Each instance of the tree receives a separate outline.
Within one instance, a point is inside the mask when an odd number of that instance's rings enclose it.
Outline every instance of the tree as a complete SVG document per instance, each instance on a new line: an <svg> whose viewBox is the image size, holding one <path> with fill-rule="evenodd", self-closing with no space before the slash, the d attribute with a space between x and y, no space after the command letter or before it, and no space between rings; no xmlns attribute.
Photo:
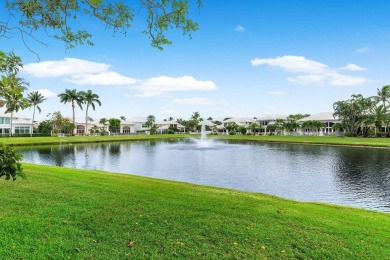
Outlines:
<svg viewBox="0 0 390 260"><path fill-rule="evenodd" d="M374 96L372 97L377 103L382 102L384 108L385 106L386 108L386 103L389 104L390 94L390 85L385 85L384 87L383 85L381 89L377 88L377 96Z"/></svg>
<svg viewBox="0 0 390 260"><path fill-rule="evenodd" d="M45 120L41 122L40 122L38 126L38 133L49 134L53 131L53 128L51 123L50 120Z"/></svg>
<svg viewBox="0 0 390 260"><path fill-rule="evenodd" d="M23 97L23 91L27 89L25 86L27 84L22 78L18 78L13 75L7 77L3 77L0 85L4 86L5 89L8 89L4 96L4 103L6 107L5 113L11 113L10 124L10 130L9 135L12 136L13 122L13 113L24 109L28 107L28 103L27 99Z"/></svg>
<svg viewBox="0 0 390 260"><path fill-rule="evenodd" d="M124 116L120 116L120 118L122 121L126 121L126 117Z"/></svg>
<svg viewBox="0 0 390 260"><path fill-rule="evenodd" d="M367 110L371 107L373 102L371 98L365 98L360 94L352 95L350 99L343 101L338 101L333 104L334 111L333 115L334 117L338 116L341 120L347 132L357 134L358 129L365 114Z"/></svg>
<svg viewBox="0 0 390 260"><path fill-rule="evenodd" d="M181 0L140 0L138 6L132 1L132 6L129 6L128 2L124 0L115 0L111 1L103 0L68 0L64 1L52 0L41 1L31 0L5 0L5 8L9 11L9 16L0 19L0 35L9 38L15 36L15 32L19 33L23 41L28 36L41 43L46 44L35 37L35 32L40 29L46 32L54 32L54 38L64 42L67 48L72 48L78 45L86 44L93 45L91 39L92 35L84 28L76 30L72 29L70 25L75 23L82 18L93 18L101 21L105 27L114 31L125 34L132 25L135 17L143 10L147 14L140 14L140 16L146 15L146 28L142 31L150 38L152 46L161 49L166 45L172 43L165 36L166 32L173 28L181 30L183 34L191 37L191 33L198 29L198 24L189 18L188 15L190 5L189 1ZM196 0L198 7L202 5L201 0ZM82 24L88 23L76 23L81 27Z"/></svg>
<svg viewBox="0 0 390 260"><path fill-rule="evenodd" d="M119 132L120 130L120 123L121 123L120 119L112 118L110 118L109 121L109 131L115 133Z"/></svg>
<svg viewBox="0 0 390 260"><path fill-rule="evenodd" d="M87 134L88 128L88 110L90 106L91 106L94 111L95 109L95 103L101 106L101 102L98 95L92 92L92 90L88 90L85 92L80 92L80 93L82 96L83 101L86 105L86 111L85 126L86 124L85 130L85 134Z"/></svg>
<svg viewBox="0 0 390 260"><path fill-rule="evenodd" d="M34 92L29 93L27 97L27 100L30 106L33 106L33 114L31 128L31 138L33 133L33 128L35 116L35 110L37 109L39 113L41 113L41 109L39 105L39 104L44 103L42 102L46 100L42 94L37 91L32 91Z"/></svg>
<svg viewBox="0 0 390 260"><path fill-rule="evenodd" d="M75 103L79 106L82 111L82 104L84 100L83 92L79 92L75 89L71 90L70 89L66 89L64 93L61 93L57 96L60 98L60 102L65 104L67 103L71 103L73 115L72 120L72 121L75 126Z"/></svg>
<svg viewBox="0 0 390 260"><path fill-rule="evenodd" d="M102 118L99 120L99 124L103 125L102 130L103 131L107 131L107 129L106 129L108 124L108 120L106 118Z"/></svg>
<svg viewBox="0 0 390 260"><path fill-rule="evenodd" d="M149 128L153 126L155 122L155 116L153 115L148 115L147 117L147 121L145 122L145 126Z"/></svg>
<svg viewBox="0 0 390 260"><path fill-rule="evenodd" d="M256 122L252 122L249 127L254 135L255 133L256 135L256 130L257 130L259 126Z"/></svg>
<svg viewBox="0 0 390 260"><path fill-rule="evenodd" d="M378 106L376 105L375 105L371 107L368 114L364 116L364 117L362 121L363 125L368 126L374 125L375 129L375 135L377 135L380 131L382 127L383 126L388 125L390 121L390 116L388 112L387 107L382 104Z"/></svg>

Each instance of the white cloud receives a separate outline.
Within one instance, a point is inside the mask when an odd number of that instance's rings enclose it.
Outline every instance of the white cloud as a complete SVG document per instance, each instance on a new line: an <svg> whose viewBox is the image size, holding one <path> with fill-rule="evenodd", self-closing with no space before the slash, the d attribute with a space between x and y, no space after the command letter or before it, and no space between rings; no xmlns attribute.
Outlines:
<svg viewBox="0 0 390 260"><path fill-rule="evenodd" d="M370 52L373 50L369 47L362 47L364 48L360 48L356 50L354 51L360 53L365 53Z"/></svg>
<svg viewBox="0 0 390 260"><path fill-rule="evenodd" d="M37 91L42 94L45 98L54 97L52 96L56 96L58 95L54 92L50 90L46 89L35 89L37 90L33 90L30 92L35 91Z"/></svg>
<svg viewBox="0 0 390 260"><path fill-rule="evenodd" d="M286 92L280 91L268 91L267 94L272 95L278 96L285 95L286 95Z"/></svg>
<svg viewBox="0 0 390 260"><path fill-rule="evenodd" d="M74 58L66 58L62 60L52 61L46 61L35 63L26 64L21 70L35 77L40 78L58 77L67 76L79 75L86 74L93 74L105 72L109 70L110 65L105 63L98 63L80 59Z"/></svg>
<svg viewBox="0 0 390 260"><path fill-rule="evenodd" d="M175 78L166 76L162 76L158 77L155 77L144 80L138 80L133 86L129 86L130 89L134 89L141 93L136 96L143 97L147 97L156 96L168 92L198 91L205 91L216 90L217 86L211 81L200 81L190 76L184 76Z"/></svg>
<svg viewBox="0 0 390 260"><path fill-rule="evenodd" d="M306 58L302 56L283 56L278 58L260 59L256 58L251 61L252 66L265 65L286 70L287 72L298 75L294 76L288 77L289 81L297 84L306 85L320 85L329 84L335 86L354 86L361 85L370 81L366 78L346 75L340 73L335 69L331 68L325 64L312 60ZM354 69L359 68L363 70L355 64ZM350 65L348 69L352 69Z"/></svg>
<svg viewBox="0 0 390 260"><path fill-rule="evenodd" d="M115 86L122 85L130 85L136 82L136 79L124 76L112 71L106 71L108 72L104 72L96 74L82 74L74 75L70 78L66 79L66 81L74 83L78 85L117 85Z"/></svg>
<svg viewBox="0 0 390 260"><path fill-rule="evenodd" d="M111 70L111 65L104 63L99 63L73 58L66 58L62 60L26 64L22 71L34 77L40 78L61 77L66 81L79 85L96 85L119 86L125 86L138 92L140 97L147 97L159 95L168 92L197 91L205 91L218 89L213 81L200 81L190 76L174 77L163 76L146 79L137 79L125 76Z"/></svg>
<svg viewBox="0 0 390 260"><path fill-rule="evenodd" d="M244 32L245 30L245 28L243 26L239 25L237 27L236 26L234 30L238 32Z"/></svg>
<svg viewBox="0 0 390 260"><path fill-rule="evenodd" d="M113 71L110 71L111 65L104 63L99 63L73 58L66 58L62 60L52 61L45 61L37 63L31 63L24 66L23 71L35 77L40 78L61 77L65 77L65 81L80 85L127 85L135 83L135 79L121 75Z"/></svg>
<svg viewBox="0 0 390 260"><path fill-rule="evenodd" d="M356 71L365 71L368 69L359 66L355 64L347 64L346 66L341 68L341 70Z"/></svg>
<svg viewBox="0 0 390 260"><path fill-rule="evenodd" d="M221 99L216 100L199 97L195 97L193 98L185 98L181 99L177 98L172 100L174 103L182 105L216 105L226 103L225 100Z"/></svg>

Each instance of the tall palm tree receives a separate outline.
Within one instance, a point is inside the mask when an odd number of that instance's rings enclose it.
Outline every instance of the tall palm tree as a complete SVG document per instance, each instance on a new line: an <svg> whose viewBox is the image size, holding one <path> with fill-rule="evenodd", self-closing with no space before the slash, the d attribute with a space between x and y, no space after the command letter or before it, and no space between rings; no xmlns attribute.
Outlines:
<svg viewBox="0 0 390 260"><path fill-rule="evenodd" d="M381 89L377 88L377 96L372 97L379 103L380 102L382 102L383 106L386 107L386 103L389 104L390 94L390 85L383 85Z"/></svg>
<svg viewBox="0 0 390 260"><path fill-rule="evenodd" d="M101 106L101 102L99 99L99 95L98 95L94 93L90 90L89 90L85 92L81 92L82 96L83 96L83 100L86 105L86 119L85 123L86 127L85 130L85 134L87 134L88 126L88 112L90 105L94 111L95 109L95 103Z"/></svg>
<svg viewBox="0 0 390 260"><path fill-rule="evenodd" d="M13 122L13 113L25 108L28 107L28 102L23 96L23 91L27 89L26 85L29 85L24 79L16 77L15 75L11 75L7 77L3 76L0 83L1 87L5 90L2 94L3 98L2 102L6 108L5 113L11 113L10 124L10 130L9 135L12 136Z"/></svg>
<svg viewBox="0 0 390 260"><path fill-rule="evenodd" d="M61 93L57 96L60 98L60 102L65 104L67 103L71 103L72 107L73 117L73 124L76 125L75 122L75 103L79 106L82 111L82 105L84 100L83 97L83 92L79 92L75 89L71 90L70 89L66 89L64 93Z"/></svg>
<svg viewBox="0 0 390 260"><path fill-rule="evenodd" d="M30 134L31 138L33 133L33 128L35 116L35 110L37 109L39 113L41 113L41 109L39 105L40 104L47 99L38 91L34 91L30 93L29 93L27 97L27 101L29 102L30 106L33 106L33 114L31 128L31 136Z"/></svg>

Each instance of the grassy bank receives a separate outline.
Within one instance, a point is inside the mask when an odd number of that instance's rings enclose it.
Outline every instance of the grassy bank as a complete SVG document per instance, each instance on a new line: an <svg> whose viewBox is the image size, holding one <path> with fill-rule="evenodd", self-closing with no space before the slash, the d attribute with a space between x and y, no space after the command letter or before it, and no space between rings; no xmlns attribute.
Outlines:
<svg viewBox="0 0 390 260"><path fill-rule="evenodd" d="M188 137L188 135L175 134L176 135L132 135L110 136L80 136L58 137L10 137L12 138L6 137L0 138L0 143L11 144L17 146L35 145L54 144L82 143L105 142L129 141L146 140L152 140L167 139L172 138L177 139L181 138Z"/></svg>
<svg viewBox="0 0 390 260"><path fill-rule="evenodd" d="M14 258L36 259L49 258L54 259L73 258L80 259L165 258L217 258L284 259L293 258L310 259L386 259L390 254L390 214L334 206L296 202L264 195L172 182L118 174L24 164L29 181L0 182L0 195L2 199L2 208L0 212L0 259Z"/></svg>
<svg viewBox="0 0 390 260"><path fill-rule="evenodd" d="M381 147L390 148L390 138L372 138L350 137L345 137L323 136L255 136L247 135L249 136L235 135L219 135L217 136L211 136L219 139L228 140L243 140L265 142L270 142L293 143L313 144L336 145L362 146L376 147Z"/></svg>
<svg viewBox="0 0 390 260"><path fill-rule="evenodd" d="M219 135L215 136L213 135L208 138L216 138L224 140L250 141L269 142L296 143L314 144L333 145L367 146L372 147L390 148L390 138L371 138L349 137L317 136L259 136L227 135ZM181 135L134 135L112 136L84 136L62 137L38 137L34 138L26 137L0 138L0 142L17 146L51 144L83 143L96 142L128 141L145 140L174 139L178 139L190 137L199 137L196 135Z"/></svg>

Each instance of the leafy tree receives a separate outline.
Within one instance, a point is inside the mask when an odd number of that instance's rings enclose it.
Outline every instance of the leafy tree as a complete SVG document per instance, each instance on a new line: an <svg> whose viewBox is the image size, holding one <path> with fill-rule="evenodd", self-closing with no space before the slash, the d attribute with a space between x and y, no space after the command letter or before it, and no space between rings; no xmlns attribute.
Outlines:
<svg viewBox="0 0 390 260"><path fill-rule="evenodd" d="M56 133L60 133L65 122L65 118L62 115L60 111L56 111L52 113L50 113L46 116L49 117L49 121L52 127L53 132Z"/></svg>
<svg viewBox="0 0 390 260"><path fill-rule="evenodd" d="M120 118L122 121L126 121L126 117L124 116L120 116Z"/></svg>
<svg viewBox="0 0 390 260"><path fill-rule="evenodd" d="M245 135L247 132L247 128L245 126L241 126L239 127L238 128L238 132L239 132L243 135Z"/></svg>
<svg viewBox="0 0 390 260"><path fill-rule="evenodd" d="M75 103L79 106L82 111L82 105L84 101L84 97L83 93L85 92L79 92L75 89L71 90L70 89L66 89L64 93L61 93L57 96L60 98L60 102L65 104L67 103L71 103L73 115L72 117L72 121L73 125L77 125L75 123Z"/></svg>
<svg viewBox="0 0 390 260"><path fill-rule="evenodd" d="M9 180L11 179L16 180L18 176L23 178L26 179L26 176L22 169L20 161L21 161L22 157L22 155L15 152L12 148L12 147L0 143L0 177L1 179L4 175L5 176L5 180Z"/></svg>
<svg viewBox="0 0 390 260"><path fill-rule="evenodd" d="M112 118L110 118L109 121L109 131L114 133L118 133L120 130L120 123L121 123L120 119Z"/></svg>
<svg viewBox="0 0 390 260"><path fill-rule="evenodd" d="M237 132L238 130L238 126L237 124L233 122L234 123L228 123L225 125L225 129L229 130L227 131L230 132Z"/></svg>
<svg viewBox="0 0 390 260"><path fill-rule="evenodd" d="M68 119L69 118L64 118L62 123L61 130L63 133L68 134L73 134L73 132L76 127L77 126Z"/></svg>
<svg viewBox="0 0 390 260"><path fill-rule="evenodd" d="M44 103L42 102L46 100L42 94L37 91L32 91L34 92L29 93L27 97L27 100L30 106L33 106L33 114L31 128L31 138L33 133L33 128L35 116L35 110L37 109L39 113L41 113L41 109L39 105L39 104Z"/></svg>
<svg viewBox="0 0 390 260"><path fill-rule="evenodd" d="M148 115L147 117L147 121L145 122L145 126L149 128L151 128L155 123L155 116L153 115Z"/></svg>
<svg viewBox="0 0 390 260"><path fill-rule="evenodd" d="M96 94L91 91L93 90L88 90L85 92L80 92L81 96L82 94L82 99L83 101L86 105L86 113L85 126L86 124L85 132L87 135L88 125L88 112L90 105L94 111L95 109L95 103L101 106L101 102L99 99L99 95Z"/></svg>
<svg viewBox="0 0 390 260"><path fill-rule="evenodd" d="M352 95L350 99L343 101L338 101L333 104L334 111L333 115L334 117L338 116L341 120L347 132L355 133L356 134L363 118L367 110L371 107L373 102L371 98L365 98L360 94Z"/></svg>
<svg viewBox="0 0 390 260"><path fill-rule="evenodd" d="M258 129L259 125L255 122L252 122L249 127L251 130L253 134L255 134L257 129Z"/></svg>
<svg viewBox="0 0 390 260"><path fill-rule="evenodd" d="M163 46L172 43L165 37L165 33L172 28L180 29L184 35L191 37L191 33L198 29L198 24L188 17L190 2L185 0L140 0L137 5L133 0L130 7L129 2L122 0L114 0L110 1L106 0L68 0L64 1L54 0L39 1L33 0L5 0L5 8L9 11L9 16L0 18L0 35L4 37L14 37L15 32L19 33L23 40L28 36L44 44L46 44L35 37L35 32L41 29L47 32L54 32L54 38L62 41L66 44L66 48L72 48L78 45L86 44L93 45L91 39L92 35L84 28L74 30L70 25L76 23L78 19L82 18L89 19L91 18L100 20L105 27L114 31L125 34L132 25L136 15L146 16L146 28L142 31L151 39L151 45L159 49ZM201 0L196 0L198 7L201 7ZM139 13L144 10L147 14ZM78 22L80 28L83 23Z"/></svg>
<svg viewBox="0 0 390 260"><path fill-rule="evenodd" d="M52 125L50 121L51 120L45 120L41 122L40 122L38 126L38 133L50 134L53 129Z"/></svg>
<svg viewBox="0 0 390 260"><path fill-rule="evenodd" d="M99 124L101 124L103 126L101 130L104 131L108 130L107 129L108 121L106 118L102 118L99 120Z"/></svg>

